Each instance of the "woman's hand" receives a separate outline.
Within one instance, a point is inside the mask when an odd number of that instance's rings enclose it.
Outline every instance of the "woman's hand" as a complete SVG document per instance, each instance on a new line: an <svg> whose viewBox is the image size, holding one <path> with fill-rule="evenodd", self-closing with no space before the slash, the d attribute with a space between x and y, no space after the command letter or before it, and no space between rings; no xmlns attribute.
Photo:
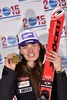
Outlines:
<svg viewBox="0 0 67 100"><path fill-rule="evenodd" d="M62 68L62 62L61 58L58 53L57 53L53 51L51 49L49 53L47 50L46 54L47 52L46 56L46 60L53 63L54 67L57 72L61 70ZM47 56L48 55L50 56Z"/></svg>
<svg viewBox="0 0 67 100"><path fill-rule="evenodd" d="M13 53L12 54L8 54L6 58L5 57L5 62L4 62L6 67L8 67L10 69L15 70L16 66L17 65L10 60L17 54Z"/></svg>

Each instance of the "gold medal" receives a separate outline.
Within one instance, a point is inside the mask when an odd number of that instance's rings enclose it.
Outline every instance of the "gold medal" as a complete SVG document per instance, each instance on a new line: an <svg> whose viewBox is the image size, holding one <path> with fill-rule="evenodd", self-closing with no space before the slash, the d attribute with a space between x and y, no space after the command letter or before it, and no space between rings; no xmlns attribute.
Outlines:
<svg viewBox="0 0 67 100"><path fill-rule="evenodd" d="M21 60L20 61L20 56L17 54L11 59L12 63L18 64Z"/></svg>

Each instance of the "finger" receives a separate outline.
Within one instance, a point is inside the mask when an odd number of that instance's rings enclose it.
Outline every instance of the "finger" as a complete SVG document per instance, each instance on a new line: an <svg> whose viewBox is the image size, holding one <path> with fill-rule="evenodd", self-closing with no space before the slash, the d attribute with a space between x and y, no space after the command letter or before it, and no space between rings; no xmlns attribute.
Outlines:
<svg viewBox="0 0 67 100"><path fill-rule="evenodd" d="M57 59L59 56L56 52L52 51L48 52L47 50L47 54L50 56L52 56L52 57Z"/></svg>
<svg viewBox="0 0 67 100"><path fill-rule="evenodd" d="M50 54L51 53L57 56L59 55L57 52L50 50Z"/></svg>
<svg viewBox="0 0 67 100"><path fill-rule="evenodd" d="M13 53L12 54L8 54L6 58L6 59L10 59L10 60L17 54Z"/></svg>
<svg viewBox="0 0 67 100"><path fill-rule="evenodd" d="M55 60L57 59L50 56L46 56L46 60L50 61L51 62L57 61Z"/></svg>

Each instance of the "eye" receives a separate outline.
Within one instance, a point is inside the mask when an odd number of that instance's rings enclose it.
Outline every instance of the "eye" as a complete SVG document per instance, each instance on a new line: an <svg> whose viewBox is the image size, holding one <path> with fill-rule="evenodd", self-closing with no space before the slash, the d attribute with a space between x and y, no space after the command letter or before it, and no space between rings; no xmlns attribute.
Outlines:
<svg viewBox="0 0 67 100"><path fill-rule="evenodd" d="M27 48L27 47L26 45L21 48L25 49Z"/></svg>
<svg viewBox="0 0 67 100"><path fill-rule="evenodd" d="M38 44L33 44L33 46L36 46Z"/></svg>

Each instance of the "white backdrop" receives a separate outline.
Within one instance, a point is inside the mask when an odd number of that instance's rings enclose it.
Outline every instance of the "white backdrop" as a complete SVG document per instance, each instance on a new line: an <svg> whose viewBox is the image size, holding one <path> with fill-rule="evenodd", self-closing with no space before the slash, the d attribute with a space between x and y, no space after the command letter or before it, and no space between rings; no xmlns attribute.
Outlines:
<svg viewBox="0 0 67 100"><path fill-rule="evenodd" d="M27 29L36 31L39 38L42 44L47 44L48 35L49 31L48 32L50 25L50 19L52 11L54 8L54 7L59 5L62 6L65 12L65 18L62 32L60 44L59 49L59 54L61 55L62 59L62 65L65 69L66 71L67 69L67 0L7 0L9 1L5 0L1 0L0 3L0 78L1 76L2 71L4 64L4 57L8 56L7 55L7 54L15 52L15 53L19 53L17 43L17 34L23 30Z"/></svg>

